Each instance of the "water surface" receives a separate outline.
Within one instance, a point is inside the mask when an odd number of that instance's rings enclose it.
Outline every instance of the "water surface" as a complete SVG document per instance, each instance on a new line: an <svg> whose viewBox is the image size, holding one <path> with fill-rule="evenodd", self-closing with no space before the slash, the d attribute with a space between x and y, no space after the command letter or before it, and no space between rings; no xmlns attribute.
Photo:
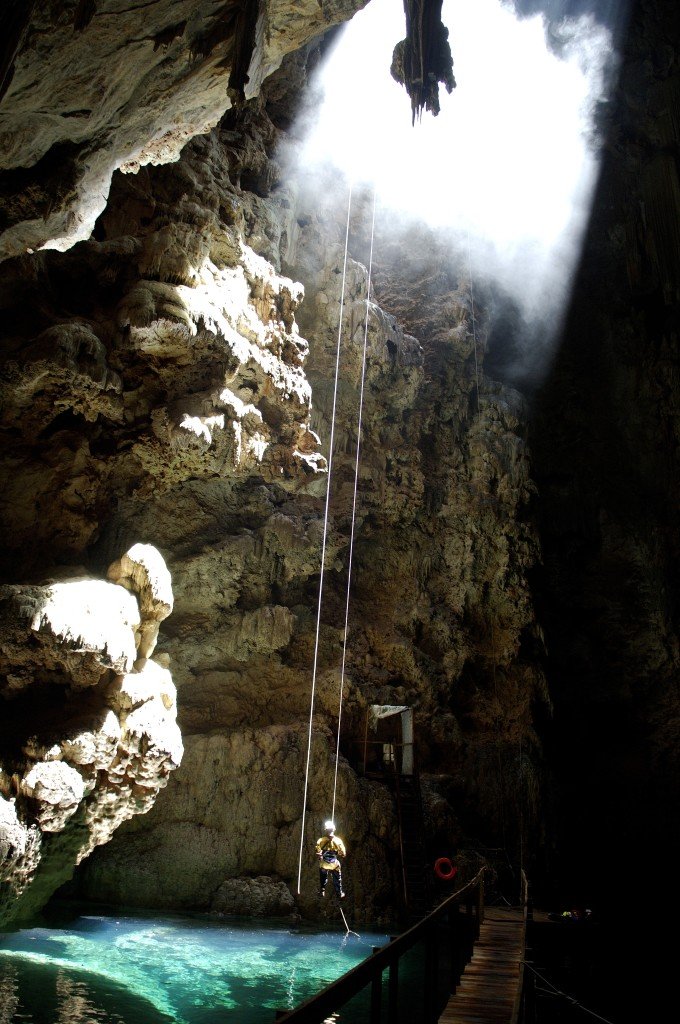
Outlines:
<svg viewBox="0 0 680 1024"><path fill-rule="evenodd" d="M274 1021L276 1009L291 1009L370 955L373 947L389 942L389 935L363 932L359 937L340 931L322 932L309 928L231 918L207 919L198 917L89 913L49 927L32 927L0 935L0 1024L231 1024L263 1024Z"/></svg>

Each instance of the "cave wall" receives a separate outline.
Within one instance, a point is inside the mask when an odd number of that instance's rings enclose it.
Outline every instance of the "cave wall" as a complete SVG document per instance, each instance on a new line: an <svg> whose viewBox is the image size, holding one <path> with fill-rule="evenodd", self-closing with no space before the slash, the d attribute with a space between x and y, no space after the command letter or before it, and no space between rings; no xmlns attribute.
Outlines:
<svg viewBox="0 0 680 1024"><path fill-rule="evenodd" d="M678 145L680 86L677 40L680 26L676 4L640 2L634 5L625 43L621 74L613 102L602 111L603 163L594 209L562 342L548 378L533 400L530 432L543 562L535 587L546 635L547 665L555 716L544 732L552 768L548 892L564 892L564 898L598 900L602 908L619 909L632 876L641 879L659 861L678 854L678 657L678 343L680 280ZM672 903L675 898L660 880L660 889Z"/></svg>
<svg viewBox="0 0 680 1024"><path fill-rule="evenodd" d="M163 164L177 159L185 142L215 126L227 108L257 94L263 81L279 66L283 57L353 15L367 0L264 0L164 0L151 4L111 0L8 0L0 16L3 44L0 60L0 255L2 259L46 246L62 250L90 236L96 218L106 205L112 174L119 168L131 174L143 166Z"/></svg>
<svg viewBox="0 0 680 1024"><path fill-rule="evenodd" d="M56 21L52 43L41 22L16 23L1 109L13 134L24 121L44 147L12 158L0 180L6 261L0 269L2 324L2 578L13 594L77 574L99 581L134 544L153 545L171 572L173 604L143 662L173 674L183 750L148 804L81 864L73 892L98 900L158 907L289 911L296 878L344 234L346 183L331 177L320 192L279 158L317 44L289 56L255 93L282 55L348 15L361 4L264 5L258 22L247 102L235 90L235 5L188 4L183 28L169 9L141 43L131 40L123 92L85 109L60 100L49 127L30 113L44 103L31 63L55 60L48 48L89 45L73 4L41 6ZM475 326L465 261L441 260L443 239L417 229L395 243L378 223L368 328L367 384L337 816L350 849L349 896L358 920L389 920L396 907L396 819L389 791L357 775L355 747L370 701L413 704L431 854L456 852L463 870L495 855L550 875L557 888L618 887L614 855L623 841L678 842L665 812L676 801L677 557L677 62L672 4L637 4L616 108L608 108L607 161L562 346L543 388L495 379L485 364L494 298L481 284L475 289ZM333 765L359 383L367 287L369 196L358 195L351 221L344 336L302 898L298 908L315 915L312 841L327 813ZM35 805L15 786L53 746L31 744L35 723L20 717L11 679L18 662L49 713L49 685L78 708L73 659L56 637L70 669L47 681L37 671L31 622L21 652L3 637L3 698L10 737L2 743L2 794L28 829L40 828ZM143 148L165 138L144 115L149 75L164 92L162 123L180 125L170 149ZM33 911L70 872L79 856L65 840L57 870L29 907ZM51 758L61 764L78 731L65 723ZM111 128L129 103L134 131ZM95 686L110 687L116 666L104 664ZM94 202L92 177L106 166L105 180ZM14 885L16 866L4 864L4 880Z"/></svg>
<svg viewBox="0 0 680 1024"><path fill-rule="evenodd" d="M538 555L531 526L524 516L531 494L519 394L490 383L478 410L472 395L474 358L466 284L446 278L412 319L425 343L403 331L409 321L370 306L358 529L355 549L341 767L337 817L353 852L348 889L356 915L374 921L395 910L395 811L389 791L355 776L367 702L413 703L433 841L446 851L479 835L493 845L502 816L520 800L535 801L538 743L531 727L532 701L544 699L542 675L527 652L538 635L525 576ZM126 500L104 526L92 551L102 558L130 536L153 536L166 552L176 588L176 607L162 637L175 672L185 755L174 789L138 826L132 823L79 873L79 891L93 898L166 906L211 907L225 878L258 875L294 882L300 821L325 484L307 465L286 484L277 450L267 471L267 460L235 482L230 466L176 482L163 494L145 489ZM211 181L241 214L237 226L218 225L220 234L238 235L303 284L304 294L294 320L310 344L303 370L311 388L310 435L321 437L324 456L315 455L313 469L325 466L330 425L343 249L345 182L328 182L325 202L302 180L279 179L266 88L263 101L186 148L179 165L147 172L148 208L191 167L206 169L206 147L219 156L219 179ZM367 275L367 267L350 256L345 299L345 324L334 460L330 540L320 642L315 745L313 751L303 911L313 913L311 842L328 810L337 702ZM257 407L269 409L269 382L255 380L247 363L233 388ZM349 251L366 251L366 196L356 210ZM415 236L413 254L431 277L433 239ZM118 213L100 218L101 245L110 245L121 221ZM115 181L115 212L129 208L132 178ZM155 272L170 285L175 268L170 252L162 254ZM205 510L229 500L231 514L216 521ZM400 261L385 243L385 277ZM192 223L202 193L191 190ZM172 202L174 230L178 231L181 207ZM179 841L184 859L172 855Z"/></svg>
<svg viewBox="0 0 680 1024"><path fill-rule="evenodd" d="M172 578L174 603L152 658L173 673L184 753L166 795L78 872L79 892L91 898L161 907L223 907L225 881L257 877L295 884L299 835L344 233L344 182L330 181L322 201L305 180L286 177L275 146L290 125L291 84L299 89L314 48L270 78L260 97L229 111L216 129L189 142L176 162L113 174L110 197L89 238L62 251L28 252L3 264L5 476L0 509L6 529L1 569L12 585L77 564L98 575L131 544L152 544L162 553ZM359 511L337 818L353 855L348 891L358 918L378 920L396 910L396 815L389 790L357 776L354 738L362 735L366 705L371 701L413 703L433 855L460 847L461 865L478 863L479 848L522 840L512 823L518 801L536 808L540 745L532 727L533 703L545 701L544 679L532 651L541 642L526 578L538 552L528 508L532 493L521 396L482 377L477 395L471 306L462 271L438 278L436 240L416 232L408 245L411 270L385 237L376 269L377 290L370 308ZM329 811L358 398L367 285L365 196L354 213L345 299L345 342L338 409L326 590L321 635L302 910L314 913L312 840ZM482 316L477 341L480 362L486 337Z"/></svg>

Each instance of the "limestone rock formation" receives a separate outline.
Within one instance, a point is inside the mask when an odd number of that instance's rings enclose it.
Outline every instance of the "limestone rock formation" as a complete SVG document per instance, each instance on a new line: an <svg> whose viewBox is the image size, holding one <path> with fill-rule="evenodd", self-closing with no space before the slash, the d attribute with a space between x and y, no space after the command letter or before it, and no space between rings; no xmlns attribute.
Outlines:
<svg viewBox="0 0 680 1024"><path fill-rule="evenodd" d="M303 180L282 179L266 96L226 119L213 136L190 143L178 164L115 180L115 205L100 219L97 239L64 258L91 263L100 247L118 252L122 230L147 252L153 243L158 292L195 305L205 247L230 262L222 280L255 282L220 294L224 312L211 318L186 368L165 326L162 307L149 309L145 338L162 338L142 363L163 374L164 391L148 389L146 371L138 377L135 403L162 402L172 386L175 409L186 408L199 373L203 395L224 387L223 366L208 354L224 338L241 358L231 363L232 391L272 440L262 461L213 460L217 437L206 438L195 460L174 461L173 437L162 433L143 464L153 481L122 493L131 451L140 452L136 437L109 479L122 497L100 527L96 557L108 560L123 536L153 537L169 552L175 592L174 614L162 625L157 649L171 656L186 754L171 787L143 820L129 822L120 837L87 861L79 874L79 891L115 902L209 909L225 879L266 875L296 886L322 526L343 262L345 182L329 179L321 197ZM536 770L537 743L531 731L531 703L544 698L541 672L523 650L538 633L526 578L538 555L526 509L532 496L521 399L511 390L485 380L478 413L474 399L473 346L466 289L443 278L439 294L408 277L386 237L379 240L378 282L401 272L393 293L385 285L367 306L366 198L359 196L347 269L324 604L321 624L309 818L306 825L300 910L315 915L313 841L329 810L338 688L363 336L367 332L366 391L340 780L339 819L351 850L348 887L356 919L376 921L393 913L400 882L393 872L398 844L395 809L390 789L360 779L356 746L370 701L414 704L423 769L433 775L427 806L431 832L449 845L459 835L459 814L498 816L502 795L496 768L500 757L508 773ZM263 376L261 358L226 328L259 337L265 308L275 360ZM430 236L410 239L411 254L427 276L440 256ZM173 225L164 224L169 205L191 181L191 205L175 201ZM293 370L300 385L277 386ZM182 236L182 264L174 239ZM522 782L512 798L526 797Z"/></svg>
<svg viewBox="0 0 680 1024"><path fill-rule="evenodd" d="M212 912L221 914L252 917L273 917L290 915L295 912L295 904L290 891L284 882L267 876L260 876L253 878L235 878L225 881L218 889L213 899L211 907Z"/></svg>
<svg viewBox="0 0 680 1024"><path fill-rule="evenodd" d="M634 737L649 727L651 755L669 806L678 780L673 679L678 660L670 575L678 532L666 529L675 500L676 394L672 343L677 310L675 227L662 215L677 193L670 111L678 64L662 45L648 61L649 37L660 38L646 4L625 92L628 137L609 140L637 203L635 215L606 221L593 261L615 259L614 276L568 327L570 346L543 403L504 380L489 352L493 295L476 282L474 310L460 240L417 228L396 236L378 223L371 296L368 292L368 198L358 189L351 219L315 709L308 814L302 836L302 799L342 281L346 181L293 176L279 149L315 51L307 48L270 75L283 54L362 6L349 0L263 3L253 27L253 4L190 2L75 4L10 4L0 84L6 163L0 182L2 350L0 380L2 440L0 694L9 713L0 727L0 842L9 917L38 908L80 861L75 890L90 897L147 906L251 913L290 906L316 916L313 841L328 811L334 767L363 336L367 338L366 386L336 818L349 847L348 894L357 921L391 920L399 893L397 815L390 787L362 777L359 749L370 703L413 706L429 848L471 865L492 845L512 854L540 848L544 784L541 735L555 693L564 712L575 693L603 716L581 731L602 754L587 763L609 764L609 704L624 715ZM301 838L303 891L295 892Z"/></svg>
<svg viewBox="0 0 680 1024"><path fill-rule="evenodd" d="M390 74L404 86L411 100L413 122L422 115L425 108L435 116L440 112L439 95L439 82L443 83L449 94L456 85L452 70L453 64L451 50L448 41L449 30L441 20L442 0L405 0L404 7L406 18L406 37L395 46Z"/></svg>
<svg viewBox="0 0 680 1024"><path fill-rule="evenodd" d="M159 551L137 544L112 567L112 574L125 579L130 589L103 580L72 578L39 586L6 586L1 589L0 673L4 711L0 765L0 875L3 885L0 919L3 924L34 912L72 874L74 867L98 845L107 842L117 827L131 816L148 810L182 757L183 747L176 721L175 688L168 670L149 659L149 638L173 607L169 575Z"/></svg>
<svg viewBox="0 0 680 1024"><path fill-rule="evenodd" d="M333 771L363 339L367 342L364 419L337 815L351 852L348 888L357 920L390 919L398 899L396 812L391 791L357 774L367 704L374 702L414 705L422 771L428 775L428 824L434 842L458 843L464 821L487 820L492 833L507 789L495 766L520 779L535 768L540 749L532 730L532 707L543 699L542 671L530 654L539 634L526 580L538 556L528 508L532 495L521 399L512 390L472 373L476 354L483 361L483 316L474 339L464 275L438 273L440 241L418 233L396 243L387 234L377 239L374 293L368 297L366 196L357 195L343 297L345 183L331 176L321 190L287 172L278 145L290 123L290 82L304 82L304 54L266 81L261 96L228 113L214 131L188 142L175 162L114 175L110 200L89 239L63 252L29 253L4 262L0 290L5 328L2 423L7 466L0 504L6 539L1 566L5 580L29 580L64 562L110 578L96 583L130 606L129 645L107 644L105 657L83 624L65 631L54 614L44 620L43 634L74 645L67 684L101 696L102 720L59 738L59 757L36 745L39 768L20 799L50 792L54 760L90 778L92 766L109 781L94 816L101 836L105 811L112 831L131 808L149 811L85 861L78 874L79 892L113 901L208 910L229 880L267 875L295 889L301 833L301 816L339 308L343 299L343 339L311 762L300 910L316 914L313 843L328 810ZM149 738L153 718L175 712L167 666L172 663L184 755L170 787L154 802L156 779L180 758L171 738ZM32 667L19 620L8 632L7 692L30 692ZM41 813L44 821L66 821L56 838L65 849L87 815L68 788ZM163 552L174 585L156 562L150 546ZM333 22L342 5L323 5L320 13ZM43 667L65 680L60 660ZM527 802L522 781L511 799Z"/></svg>
<svg viewBox="0 0 680 1024"><path fill-rule="evenodd" d="M163 762L164 745L146 741L148 713L173 699L162 670L173 663L185 754L170 791L120 841L82 865L80 891L143 905L209 908L228 879L265 875L294 886L297 868L307 718L343 260L342 182L330 179L322 201L304 180L284 180L276 146L288 118L283 74L272 79L262 98L227 116L216 131L186 145L177 163L115 178L112 197L91 238L66 252L27 255L5 263L3 302L10 335L4 370L4 423L12 472L2 498L4 522L13 524L2 560L11 579L62 561L96 567L138 594L141 619L126 658L110 650L118 681L106 688L106 735L91 729L68 739L69 765L79 771L88 756L105 762L114 741L113 717L125 731L125 750L106 769L113 786L133 772L140 809ZM540 674L519 653L536 628L525 581L537 551L524 511L531 493L518 396L490 383L472 415L472 343L465 289L445 281L426 309L418 304L418 283L407 276L392 291L382 283L401 267L383 238L378 298L368 303L364 201L359 199L347 269L325 601L320 630L318 690L301 908L312 914L315 864L309 850L328 809L338 706L337 673L340 655L363 335L367 338L366 394L339 808L352 857L349 890L359 920L376 920L392 911L399 885L392 872L398 840L391 793L358 777L356 739L370 701L414 704L425 769L433 773L430 825L448 844L457 838L456 814L476 804L497 815L498 789L478 782L501 755L512 766L518 739L531 736L530 705L541 688ZM430 238L412 238L411 254L427 277L438 257ZM163 548L173 577L173 597L148 556L148 544ZM58 332L50 311L31 297L55 290L63 296ZM52 817L71 812L72 799L50 804Z"/></svg>
<svg viewBox="0 0 680 1024"><path fill-rule="evenodd" d="M90 236L96 218L106 205L111 177L116 168L133 173L143 166L176 160L186 141L213 128L232 101L256 95L267 76L280 65L283 56L353 14L367 0L305 0L295 3L285 0L241 3L230 0L163 0L152 4L119 0L85 3L74 0L46 4L11 0L2 11L0 27L5 42L0 67L0 259L46 246L62 250Z"/></svg>
<svg viewBox="0 0 680 1024"><path fill-rule="evenodd" d="M137 647L139 659L148 659L155 649L160 623L172 612L173 598L170 574L160 553L151 545L137 544L118 561L110 566L108 572L109 579L138 595L141 621Z"/></svg>
<svg viewBox="0 0 680 1024"><path fill-rule="evenodd" d="M635 847L638 872L655 874L659 856L676 857L680 847L680 820L674 812L680 790L678 601L680 402L677 384L680 299L680 173L670 157L680 143L680 128L673 114L680 91L677 5L666 0L634 4L616 97L603 114L601 129L605 142L601 180L562 345L550 373L533 404L531 423L534 474L541 499L536 508L546 564L537 591L542 603L555 715L552 739L555 762L555 796L549 820L562 873L558 880L594 890L616 912L629 881L630 866L622 851ZM581 854L579 835L589 835L589 856ZM661 920L672 910L665 900L657 909ZM577 835L570 826L575 819L581 824Z"/></svg>

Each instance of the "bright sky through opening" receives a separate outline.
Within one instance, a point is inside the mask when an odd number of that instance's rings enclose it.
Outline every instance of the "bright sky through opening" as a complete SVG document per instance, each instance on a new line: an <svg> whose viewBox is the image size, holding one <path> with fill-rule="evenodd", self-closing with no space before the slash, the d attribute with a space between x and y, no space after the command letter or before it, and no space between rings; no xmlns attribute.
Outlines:
<svg viewBox="0 0 680 1024"><path fill-rule="evenodd" d="M404 36L404 16L400 0L374 0L348 24L320 73L321 100L314 128L307 138L302 160L308 168L319 162L331 162L355 182L375 182L380 203L405 216L472 234L478 253L484 250L488 268L513 292L518 293L528 312L552 284L562 291L575 262L596 179L597 159L588 142L595 103L603 97L605 69L612 56L611 36L588 17L562 24L563 59L548 50L542 16L521 20L498 0L444 0L443 20L449 29L457 86L450 95L441 87L441 113L435 118L428 112L412 127L409 97L389 73L394 44Z"/></svg>

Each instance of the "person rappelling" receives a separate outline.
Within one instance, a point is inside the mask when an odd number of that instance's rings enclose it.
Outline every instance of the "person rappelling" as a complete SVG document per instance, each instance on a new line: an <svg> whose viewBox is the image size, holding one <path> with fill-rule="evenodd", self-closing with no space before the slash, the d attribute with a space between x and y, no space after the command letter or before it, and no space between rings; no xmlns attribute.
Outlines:
<svg viewBox="0 0 680 1024"><path fill-rule="evenodd" d="M352 511L348 564L342 661L340 677L337 730L331 818L325 822L324 833L316 842L315 852L319 860L319 895L324 898L329 875L339 901L344 899L341 862L346 856L346 848L342 839L336 835L334 820L336 802L347 643L349 631L349 612L360 459L363 405L368 343L368 332L371 297L371 281L377 196L374 190L364 326ZM333 460L336 415L347 269L352 200L352 187L350 183L348 201L336 352L336 357L327 469L326 494L323 529L310 704L297 881L297 894L301 893L302 871L306 838L305 824L307 809L318 661L320 642L322 599L324 582ZM348 934L358 935L349 928L341 905L339 909Z"/></svg>
<svg viewBox="0 0 680 1024"><path fill-rule="evenodd" d="M319 859L319 872L320 884L319 897L324 898L329 875L331 877L335 892L339 899L345 899L345 893L342 886L342 874L341 859L346 858L346 848L342 839L335 834L335 823L331 820L327 820L324 826L324 834L317 840L315 849L316 855Z"/></svg>

